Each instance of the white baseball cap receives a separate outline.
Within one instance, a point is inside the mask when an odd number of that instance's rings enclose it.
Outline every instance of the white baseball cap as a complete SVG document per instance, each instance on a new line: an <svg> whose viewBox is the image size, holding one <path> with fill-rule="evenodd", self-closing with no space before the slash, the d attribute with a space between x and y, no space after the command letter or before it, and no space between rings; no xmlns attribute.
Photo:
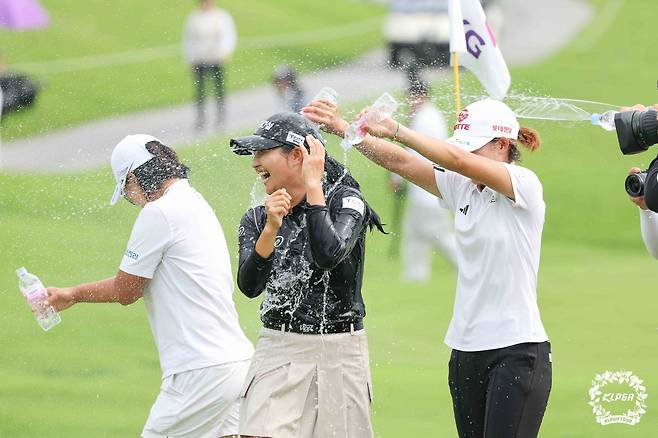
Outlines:
<svg viewBox="0 0 658 438"><path fill-rule="evenodd" d="M116 184L114 192L110 201L110 205L115 205L118 200L123 194L128 174L134 169L145 163L155 157L146 148L146 144L153 141L161 142L158 139L149 135L139 134L137 135L131 135L127 136L117 144L113 150L111 158L111 166L115 178Z"/></svg>
<svg viewBox="0 0 658 438"><path fill-rule="evenodd" d="M460 112L451 137L445 141L459 147L468 152L472 152L482 147L495 138L505 137L503 138L517 139L520 126L513 111L506 105L499 101L487 98L470 104Z"/></svg>

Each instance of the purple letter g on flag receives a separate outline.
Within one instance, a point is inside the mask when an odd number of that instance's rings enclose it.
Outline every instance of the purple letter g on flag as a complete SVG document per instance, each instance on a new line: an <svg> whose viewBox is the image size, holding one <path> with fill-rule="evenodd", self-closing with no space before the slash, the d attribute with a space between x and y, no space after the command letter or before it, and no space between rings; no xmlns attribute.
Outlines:
<svg viewBox="0 0 658 438"><path fill-rule="evenodd" d="M473 30L470 30L465 33L465 37L466 41L467 51L471 54L478 60L482 52L481 46L485 46L485 41L478 33ZM464 25L470 25L469 20L463 20ZM475 41L472 40L475 39Z"/></svg>

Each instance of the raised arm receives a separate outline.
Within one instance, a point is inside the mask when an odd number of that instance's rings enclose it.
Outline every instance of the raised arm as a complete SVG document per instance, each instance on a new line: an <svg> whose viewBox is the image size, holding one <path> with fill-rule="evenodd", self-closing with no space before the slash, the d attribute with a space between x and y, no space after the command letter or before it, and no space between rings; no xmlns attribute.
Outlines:
<svg viewBox="0 0 658 438"><path fill-rule="evenodd" d="M306 213L311 253L315 263L319 268L327 270L331 269L337 265L351 252L359 238L365 221L366 207L365 202L357 190L345 190L335 194L332 199L331 205L327 207L322 185L322 180L324 175L326 154L323 144L312 136L307 136L306 141L309 146L308 152L304 147L300 148L303 156L302 173L306 190L308 207Z"/></svg>
<svg viewBox="0 0 658 438"><path fill-rule="evenodd" d="M340 263L350 254L358 240L364 227L365 215L365 203L359 194L351 193L333 202L341 203L331 209L337 211L333 221L328 206L310 206L306 214L310 239L310 247L314 262L321 269L330 270Z"/></svg>
<svg viewBox="0 0 658 438"><path fill-rule="evenodd" d="M388 127L395 126L393 133L397 131L396 137L399 142L413 149L431 161L447 169L458 173L490 188L514 200L514 192L511 178L503 162L492 159L462 150L458 147L441 140L418 133L389 118L380 124ZM379 133L376 128L369 128L374 132ZM389 134L385 130L383 134ZM390 134L391 137L396 134Z"/></svg>
<svg viewBox="0 0 658 438"><path fill-rule="evenodd" d="M425 160L386 140L367 135L362 143L355 146L361 153L376 164L398 175L438 197L441 196L435 181L433 166ZM321 124L324 130L343 138L349 124L341 118L338 108L330 102L322 100L316 100L303 109L303 114L313 122Z"/></svg>

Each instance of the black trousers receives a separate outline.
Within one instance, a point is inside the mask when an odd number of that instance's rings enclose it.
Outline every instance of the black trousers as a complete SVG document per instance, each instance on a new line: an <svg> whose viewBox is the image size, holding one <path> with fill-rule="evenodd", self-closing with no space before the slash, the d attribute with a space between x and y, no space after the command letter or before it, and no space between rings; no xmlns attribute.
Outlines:
<svg viewBox="0 0 658 438"><path fill-rule="evenodd" d="M194 82L196 90L197 120L198 124L203 124L205 117L204 104L206 97L205 77L209 77L212 81L213 85L213 89L216 99L218 115L218 122L222 122L224 115L224 107L225 85L223 66L219 64L198 64L193 66Z"/></svg>
<svg viewBox="0 0 658 438"><path fill-rule="evenodd" d="M449 364L449 384L453 402L454 414L459 438L533 438L537 436L547 404L552 384L552 366L550 358L550 342L541 343L525 343L499 349L471 352L453 350Z"/></svg>

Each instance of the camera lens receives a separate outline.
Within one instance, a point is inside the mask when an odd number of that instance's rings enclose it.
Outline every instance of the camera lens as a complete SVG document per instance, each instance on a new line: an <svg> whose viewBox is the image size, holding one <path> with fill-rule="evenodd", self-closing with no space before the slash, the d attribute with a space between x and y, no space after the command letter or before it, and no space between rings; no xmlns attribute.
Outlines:
<svg viewBox="0 0 658 438"><path fill-rule="evenodd" d="M633 132L637 142L641 144L647 148L657 143L658 143L658 117L655 109L649 109L638 114L633 120L632 126Z"/></svg>
<svg viewBox="0 0 658 438"><path fill-rule="evenodd" d="M640 197L644 195L644 189L647 173L645 172L641 172L639 173L630 175L626 178L625 183L625 188L627 193L632 197Z"/></svg>
<svg viewBox="0 0 658 438"><path fill-rule="evenodd" d="M652 108L645 111L628 111L615 114L615 125L620 148L624 155L635 154L645 151L654 144L658 143L658 118L656 110Z"/></svg>

